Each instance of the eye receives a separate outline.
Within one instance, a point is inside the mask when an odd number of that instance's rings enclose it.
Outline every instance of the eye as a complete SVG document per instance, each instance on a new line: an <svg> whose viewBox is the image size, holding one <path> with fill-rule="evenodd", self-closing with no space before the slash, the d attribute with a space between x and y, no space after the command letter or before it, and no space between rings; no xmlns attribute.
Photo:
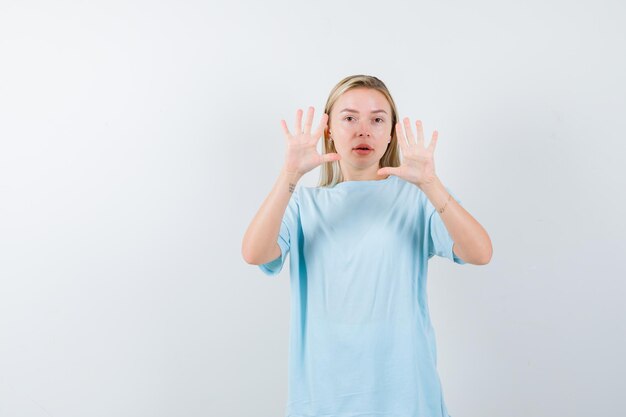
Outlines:
<svg viewBox="0 0 626 417"><path fill-rule="evenodd" d="M343 119L345 120L352 121L347 119L354 119L354 117L352 116L347 116Z"/></svg>
<svg viewBox="0 0 626 417"><path fill-rule="evenodd" d="M375 119L377 123L383 123L384 121L384 119L379 117Z"/></svg>

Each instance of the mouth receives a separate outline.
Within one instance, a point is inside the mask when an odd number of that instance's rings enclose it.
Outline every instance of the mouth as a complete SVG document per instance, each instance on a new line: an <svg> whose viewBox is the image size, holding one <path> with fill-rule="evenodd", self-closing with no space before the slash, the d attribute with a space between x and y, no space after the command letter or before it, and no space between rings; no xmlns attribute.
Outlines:
<svg viewBox="0 0 626 417"><path fill-rule="evenodd" d="M371 150L369 151L373 150L373 148L366 144L360 144L353 148L353 150L366 150L364 151Z"/></svg>

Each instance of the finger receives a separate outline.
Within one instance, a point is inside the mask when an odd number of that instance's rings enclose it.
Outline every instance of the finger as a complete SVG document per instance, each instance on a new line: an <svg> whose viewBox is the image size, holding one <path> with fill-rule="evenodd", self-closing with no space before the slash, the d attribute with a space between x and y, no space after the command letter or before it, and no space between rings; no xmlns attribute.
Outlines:
<svg viewBox="0 0 626 417"><path fill-rule="evenodd" d="M422 147L424 146L424 141L423 126L421 121L416 119L417 142L419 146Z"/></svg>
<svg viewBox="0 0 626 417"><path fill-rule="evenodd" d="M337 153L327 153L322 155L322 159L323 163L326 162L328 162L337 161L341 159L341 156Z"/></svg>
<svg viewBox="0 0 626 417"><path fill-rule="evenodd" d="M396 132L397 140L400 145L402 153L405 154L408 149L407 141L405 136L401 125L399 121L396 124Z"/></svg>
<svg viewBox="0 0 626 417"><path fill-rule="evenodd" d="M377 175L395 175L395 173L397 170L397 168L389 167L385 167L383 168L382 168L377 171Z"/></svg>
<svg viewBox="0 0 626 417"><path fill-rule="evenodd" d="M404 123L404 127L407 133L407 141L409 145L416 145L416 140L411 127L410 120L407 116L403 119Z"/></svg>
<svg viewBox="0 0 626 417"><path fill-rule="evenodd" d="M301 133L302 131L302 119L303 111L300 109L298 109L296 113L295 131L295 135L297 135Z"/></svg>
<svg viewBox="0 0 626 417"><path fill-rule="evenodd" d="M328 114L324 113L321 117L318 127L312 135L314 138L319 139L321 136L327 125L328 118Z"/></svg>
<svg viewBox="0 0 626 417"><path fill-rule="evenodd" d="M433 133L428 149L432 152L434 153L434 149L435 150L438 138L438 131L435 130Z"/></svg>
<svg viewBox="0 0 626 417"><path fill-rule="evenodd" d="M290 136L291 138L291 135L288 128L286 123L284 119L282 121L281 119L281 124L283 132L285 135L288 140Z"/></svg>
<svg viewBox="0 0 626 417"><path fill-rule="evenodd" d="M314 109L311 105L308 109L307 114L306 120L304 126L304 130L302 131L306 134L310 134L313 120L314 113Z"/></svg>

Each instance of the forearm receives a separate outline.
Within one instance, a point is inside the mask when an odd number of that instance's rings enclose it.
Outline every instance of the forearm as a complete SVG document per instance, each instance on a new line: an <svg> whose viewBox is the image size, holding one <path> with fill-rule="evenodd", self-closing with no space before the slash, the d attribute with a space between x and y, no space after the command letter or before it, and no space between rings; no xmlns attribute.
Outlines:
<svg viewBox="0 0 626 417"><path fill-rule="evenodd" d="M454 198L448 198L451 196L437 177L436 179L429 184L420 187L437 210L449 234L454 242L454 253L463 260L468 263L479 265L487 264L490 260L492 255L492 244L487 232ZM445 209L443 213L439 213L439 209L443 208L445 204Z"/></svg>
<svg viewBox="0 0 626 417"><path fill-rule="evenodd" d="M289 173L282 169L280 174L268 196L267 196L248 228L244 236L242 244L242 255L246 262L259 265L270 261L277 258L280 254L280 250L277 244L278 236L280 232L281 223L290 199L301 176L302 175Z"/></svg>

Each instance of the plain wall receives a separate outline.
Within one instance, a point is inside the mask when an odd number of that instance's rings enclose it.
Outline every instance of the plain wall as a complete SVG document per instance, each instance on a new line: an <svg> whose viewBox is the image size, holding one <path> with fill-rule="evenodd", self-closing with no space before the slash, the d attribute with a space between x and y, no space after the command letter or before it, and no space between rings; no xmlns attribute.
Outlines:
<svg viewBox="0 0 626 417"><path fill-rule="evenodd" d="M622 1L322 2L265 1L229 2L153 1L2 1L0 10L0 417L164 416L283 416L287 393L289 282L287 263L279 276L271 278L244 262L240 250L244 232L278 176L286 149L279 120L293 126L296 109L314 105L317 122L330 89L344 76L361 73L379 76L391 90L402 116L423 120L426 135L440 131L435 160L438 175L490 234L495 252L488 266L460 265L433 257L428 277L429 305L437 336L438 366L449 413L455 417L532 417L617 415L626 408L622 385L626 373L625 232L624 168L626 117L626 6ZM316 185L318 169L305 176L299 186Z"/></svg>

